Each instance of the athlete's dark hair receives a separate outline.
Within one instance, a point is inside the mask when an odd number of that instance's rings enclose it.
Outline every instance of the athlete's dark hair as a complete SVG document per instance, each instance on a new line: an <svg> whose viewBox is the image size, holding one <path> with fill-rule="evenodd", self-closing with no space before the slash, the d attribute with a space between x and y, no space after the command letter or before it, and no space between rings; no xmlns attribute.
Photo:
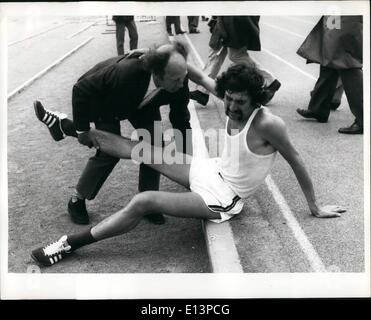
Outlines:
<svg viewBox="0 0 371 320"><path fill-rule="evenodd" d="M251 97L253 102L260 105L264 95L263 84L264 86L264 78L256 68L256 67L247 66L242 64L237 64L230 67L224 72L216 80L216 89L217 93L220 98L224 98L226 91L239 92L247 92Z"/></svg>
<svg viewBox="0 0 371 320"><path fill-rule="evenodd" d="M173 41L169 50L165 50L161 51L156 49L150 49L148 53L143 57L144 65L145 69L158 76L161 78L163 78L166 66L167 66L170 56L174 53L178 53L182 55L187 60L188 50L185 44L178 41Z"/></svg>

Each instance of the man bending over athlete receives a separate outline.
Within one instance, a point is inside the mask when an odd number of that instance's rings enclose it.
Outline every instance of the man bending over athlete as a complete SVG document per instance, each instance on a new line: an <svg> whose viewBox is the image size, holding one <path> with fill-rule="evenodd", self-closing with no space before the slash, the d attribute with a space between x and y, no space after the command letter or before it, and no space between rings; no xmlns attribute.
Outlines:
<svg viewBox="0 0 371 320"><path fill-rule="evenodd" d="M338 217L346 210L339 206L331 206L319 207L316 201L312 182L300 156L290 141L285 124L282 119L274 115L266 107L261 107L262 91L264 79L256 69L242 65L236 65L231 67L215 81L209 78L195 68L188 67L189 78L196 78L213 93L223 99L227 118L224 149L220 158L200 158L178 153L185 160L184 164L151 163L153 158L163 154L163 148L148 144L140 160L132 151L139 143L111 133L93 129L89 130L89 139L94 147L114 157L141 161L174 181L190 189L190 191L181 193L158 191L146 191L135 195L125 207L102 221L90 229L77 234L65 235L52 244L34 250L31 254L32 258L42 265L49 266L58 262L80 247L128 232L137 226L143 217L150 212L162 212L167 215L178 217L208 219L214 222L224 222L242 211L243 199L251 195L264 181L271 169L278 151L286 160L293 170L304 194L311 214L319 218ZM239 149L238 153L227 152L237 143Z"/></svg>

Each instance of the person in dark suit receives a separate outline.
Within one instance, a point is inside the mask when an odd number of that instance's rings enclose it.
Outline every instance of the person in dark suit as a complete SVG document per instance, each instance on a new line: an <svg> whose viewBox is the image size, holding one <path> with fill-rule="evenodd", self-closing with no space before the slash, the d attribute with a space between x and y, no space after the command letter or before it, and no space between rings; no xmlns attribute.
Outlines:
<svg viewBox="0 0 371 320"><path fill-rule="evenodd" d="M116 26L116 38L117 54L119 55L123 55L124 53L125 30L127 27L130 39L129 45L130 49L130 50L137 49L138 47L138 34L136 26L134 19L134 16L113 16L112 19L115 22Z"/></svg>
<svg viewBox="0 0 371 320"><path fill-rule="evenodd" d="M320 122L327 122L333 103L334 98L341 96L341 86L339 91L339 78L341 80L349 105L351 111L356 118L351 126L340 128L337 132L347 134L363 134L363 98L362 43L362 16L322 16L298 50L297 53L304 58L307 59L307 63L316 63L320 64L320 74L314 88L311 93L311 98L307 109L302 109L298 108L297 111L303 118L313 118ZM336 18L340 24L336 27ZM336 99L340 102L339 98Z"/></svg>
<svg viewBox="0 0 371 320"><path fill-rule="evenodd" d="M160 47L140 56L123 56L115 57L99 63L79 78L73 88L72 97L73 120L67 119L66 115L46 110L39 101L34 101L34 108L38 119L47 125L54 140L58 141L67 136L77 137L80 143L91 147L92 143L89 138L90 123L94 122L96 128L120 135L120 120L128 119L134 127L147 129L151 134L152 144L156 122L161 120L159 106L170 104L170 112L169 117L172 127L181 131L183 139L182 143L183 153L192 149L186 144L192 139L186 139L187 131L190 127L190 115L187 108L189 97L187 70L185 70L187 51L184 45L178 42L174 42ZM90 158L77 184L76 189L68 204L68 211L73 221L79 224L89 224L89 218L86 208L85 199L94 199L107 178L119 160L98 150L94 156ZM138 192L149 190L158 190L160 176L156 171L142 164L140 167ZM154 223L165 223L162 215L154 212L146 217ZM149 89L151 78L157 88L152 93Z"/></svg>
<svg viewBox="0 0 371 320"><path fill-rule="evenodd" d="M209 43L210 48L209 53L208 60L203 70L210 78L215 79L219 72L227 55L234 64L244 64L248 66L255 66L263 76L265 81L265 98L262 102L264 106L272 99L276 91L280 88L281 84L268 70L264 69L249 55L248 50L257 51L261 51L259 21L261 16L213 16L208 23L210 28L211 36ZM191 99L198 101L201 105L207 105L209 97L201 87L201 90L196 90L191 92Z"/></svg>

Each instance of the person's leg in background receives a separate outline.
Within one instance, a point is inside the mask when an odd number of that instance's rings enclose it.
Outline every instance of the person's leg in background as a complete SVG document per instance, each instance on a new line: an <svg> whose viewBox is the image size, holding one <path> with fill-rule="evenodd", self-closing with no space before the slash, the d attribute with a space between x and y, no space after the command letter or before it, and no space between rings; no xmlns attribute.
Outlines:
<svg viewBox="0 0 371 320"><path fill-rule="evenodd" d="M166 29L169 36L173 36L172 30L172 26L174 19L174 17L172 16L166 16L165 20L166 24Z"/></svg>
<svg viewBox="0 0 371 320"><path fill-rule="evenodd" d="M178 34L183 34L186 32L181 29L180 18L180 16L174 16L174 23L175 33Z"/></svg>
<svg viewBox="0 0 371 320"><path fill-rule="evenodd" d="M212 49L214 48L209 47L209 52L208 59L202 71L210 77L210 78L215 79L217 76L224 62L227 55L228 51L226 47L222 47L218 50ZM197 101L200 105L206 106L208 102L209 98L209 94L202 86L197 86L195 90L190 92L190 99Z"/></svg>
<svg viewBox="0 0 371 320"><path fill-rule="evenodd" d="M265 82L264 85L267 86L271 85L275 78L273 74L267 70L261 67L261 65L255 60L250 56L246 48L247 47L242 47L238 49L232 48L228 48L228 56L231 61L235 64L244 64L248 66L254 67L258 69L264 78Z"/></svg>
<svg viewBox="0 0 371 320"><path fill-rule="evenodd" d="M131 21L126 22L126 26L128 30L130 40L129 47L130 45L130 50L133 50L138 48L138 34L136 25L134 19Z"/></svg>
<svg viewBox="0 0 371 320"><path fill-rule="evenodd" d="M339 72L344 88L345 93L349 104L350 109L352 113L355 117L354 123L350 127L340 128L339 131L340 133L353 134L363 134L363 73L362 69L355 69L345 69L339 70Z"/></svg>
<svg viewBox="0 0 371 320"><path fill-rule="evenodd" d="M85 199L90 200L94 199L102 186L119 160L119 159L106 154L98 149L95 155L89 159L77 183L75 191L68 204L68 211L71 217L72 221L78 224L89 224L89 217L86 208ZM97 122L95 124L96 129L105 131L120 135L120 121L116 121L111 123Z"/></svg>
<svg viewBox="0 0 371 320"><path fill-rule="evenodd" d="M305 118L313 118L320 122L327 122L330 114L331 106L331 102L335 94L336 88L338 81L339 75L337 70L321 66L320 69L320 74L318 79L311 93L311 98L309 102L308 109L297 109L298 113Z"/></svg>
<svg viewBox="0 0 371 320"><path fill-rule="evenodd" d="M344 91L343 85L341 79L341 77L339 77L334 94L331 100L330 107L331 110L337 110L340 106L342 98ZM310 96L312 96L314 89L310 92Z"/></svg>
<svg viewBox="0 0 371 320"><path fill-rule="evenodd" d="M281 83L277 80L273 74L266 69L262 68L260 64L250 56L248 52L246 47L242 47L237 49L235 48L228 48L228 56L231 61L236 64L243 64L254 67L259 70L265 81L264 85L265 89L265 98L262 102L263 105L266 105L273 97L275 93L280 89Z"/></svg>
<svg viewBox="0 0 371 320"><path fill-rule="evenodd" d="M339 77L339 78L334 95L331 101L330 106L331 110L337 110L340 106L342 98L344 92L344 88L341 79L341 77Z"/></svg>
<svg viewBox="0 0 371 320"><path fill-rule="evenodd" d="M124 54L124 50L125 32L125 23L116 21L116 41L117 53L118 55L122 55Z"/></svg>
<svg viewBox="0 0 371 320"><path fill-rule="evenodd" d="M225 60L228 51L226 47L222 47L221 49L217 50L210 48L209 49L208 59L203 69L203 72L207 74L210 78L215 79L217 76Z"/></svg>
<svg viewBox="0 0 371 320"><path fill-rule="evenodd" d="M189 33L200 33L200 31L198 29L199 20L199 16L187 16L188 21L188 25Z"/></svg>

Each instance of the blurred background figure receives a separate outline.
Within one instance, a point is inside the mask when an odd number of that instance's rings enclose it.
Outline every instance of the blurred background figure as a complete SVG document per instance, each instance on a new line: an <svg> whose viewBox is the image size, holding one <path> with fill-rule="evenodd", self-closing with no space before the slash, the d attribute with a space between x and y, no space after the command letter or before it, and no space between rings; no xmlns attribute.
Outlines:
<svg viewBox="0 0 371 320"><path fill-rule="evenodd" d="M112 19L115 22L116 26L116 38L117 54L119 55L123 55L124 53L125 30L125 28L127 28L129 33L130 42L129 44L130 50L137 49L138 47L138 35L136 25L134 20L134 16L113 16Z"/></svg>
<svg viewBox="0 0 371 320"><path fill-rule="evenodd" d="M186 32L181 29L180 20L180 16L166 16L166 26L167 32L169 36L173 36L174 35L172 32L172 26L174 23L175 34L183 34Z"/></svg>
<svg viewBox="0 0 371 320"><path fill-rule="evenodd" d="M320 122L327 122L331 109L335 107L341 100L342 88L339 84L340 79L344 89L349 105L351 112L356 118L351 126L338 129L339 133L352 134L363 134L363 81L362 38L362 16L322 16L321 18L300 47L297 52L302 57L307 59L307 63L316 63L320 64L320 72L319 77L311 94L311 98L307 109L297 109L297 111L303 118L313 118Z"/></svg>
<svg viewBox="0 0 371 320"><path fill-rule="evenodd" d="M188 20L188 27L189 33L200 33L200 31L198 29L199 20L199 16L187 16Z"/></svg>
<svg viewBox="0 0 371 320"><path fill-rule="evenodd" d="M259 22L260 16L212 16L208 23L210 29L211 35L209 43L210 48L209 53L208 60L203 70L208 76L214 79L216 78L222 66L227 55L232 62L236 64L244 64L250 66L255 66L260 72L264 78L265 82L264 87L264 91L265 97L262 102L264 106L272 99L276 91L280 88L281 84L269 71L264 69L255 61L249 55L248 50L257 51L261 51ZM205 106L208 102L209 96L203 89L197 90L190 92L190 98Z"/></svg>

